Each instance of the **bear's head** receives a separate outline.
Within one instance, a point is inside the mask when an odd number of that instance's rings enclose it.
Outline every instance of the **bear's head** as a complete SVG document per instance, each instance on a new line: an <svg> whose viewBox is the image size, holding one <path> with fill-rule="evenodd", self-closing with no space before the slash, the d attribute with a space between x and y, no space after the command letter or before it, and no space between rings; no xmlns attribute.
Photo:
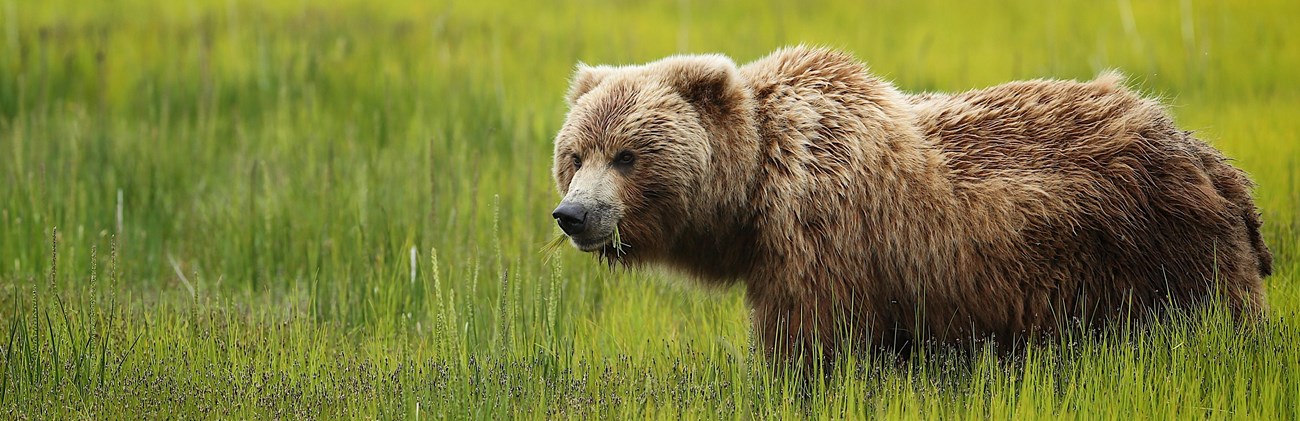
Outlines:
<svg viewBox="0 0 1300 421"><path fill-rule="evenodd" d="M740 166L731 155L735 154L737 133L751 133L753 124L750 94L740 81L735 63L722 55L676 56L644 65L619 67L579 65L566 99L571 109L555 140L553 175L563 199L552 215L574 245L585 252L595 252L611 262L632 263L663 259L682 249L679 243L690 240L696 233L711 231L722 208L738 206L736 194L718 191L726 176L733 175ZM727 190L745 190L738 183Z"/></svg>

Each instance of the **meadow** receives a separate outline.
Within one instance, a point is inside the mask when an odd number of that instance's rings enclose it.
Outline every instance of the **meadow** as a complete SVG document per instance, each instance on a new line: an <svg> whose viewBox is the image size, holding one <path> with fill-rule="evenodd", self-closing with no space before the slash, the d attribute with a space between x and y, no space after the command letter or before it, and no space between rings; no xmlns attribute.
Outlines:
<svg viewBox="0 0 1300 421"><path fill-rule="evenodd" d="M947 1L655 2L362 1L222 0L166 1L0 0L0 419L140 418L759 418L1092 419L1171 418L1300 419L1300 71L1300 5L1292 1L951 2ZM1126 73L1133 88L1164 99L1180 124L1224 151L1255 178L1265 240L1276 256L1267 322L1240 330L1214 309L1143 331L1067 336L1004 358L986 349L925 348L902 363L853 358L813 381L771 370L752 343L742 289L701 289L676 273L612 269L568 247L550 256L540 250L558 231L549 215L559 198L550 175L552 138L565 116L564 93L576 62L631 65L678 53L721 52L743 63L798 42L847 49L906 91L961 91L1026 78L1088 79L1109 68Z"/></svg>

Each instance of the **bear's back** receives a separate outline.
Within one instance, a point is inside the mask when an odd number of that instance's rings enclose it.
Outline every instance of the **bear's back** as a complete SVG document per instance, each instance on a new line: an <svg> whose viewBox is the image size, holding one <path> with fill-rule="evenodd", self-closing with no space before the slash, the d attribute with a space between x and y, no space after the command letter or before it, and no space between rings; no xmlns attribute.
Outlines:
<svg viewBox="0 0 1300 421"><path fill-rule="evenodd" d="M1027 173L1067 173L1080 170L1101 171L1118 159L1163 150L1188 148L1175 140L1182 137L1158 103L1141 97L1120 86L1117 76L1106 75L1096 80L1088 82L1046 80L1022 81L952 95L932 94L914 95L910 97L920 131L943 155L957 181L975 182L1007 176L1022 180Z"/></svg>
<svg viewBox="0 0 1300 421"><path fill-rule="evenodd" d="M1175 127L1171 117L1158 102L1138 95L1122 87L1118 75L1108 74L1089 82L1046 80L1021 81L952 95L934 94L913 95L909 98L920 134L941 156L956 194L969 202L981 203L1024 216L1030 224L1039 216L1054 219L1053 224L1076 225L1089 216L1122 212L1144 213L1143 203L1171 193L1161 178L1205 174L1207 162L1222 159L1222 155Z"/></svg>

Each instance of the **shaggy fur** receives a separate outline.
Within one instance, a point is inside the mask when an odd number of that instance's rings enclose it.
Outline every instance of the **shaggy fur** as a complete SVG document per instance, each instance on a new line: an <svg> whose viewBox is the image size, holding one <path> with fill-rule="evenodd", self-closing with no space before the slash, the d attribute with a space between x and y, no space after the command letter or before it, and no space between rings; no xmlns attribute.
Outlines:
<svg viewBox="0 0 1300 421"><path fill-rule="evenodd" d="M1040 80L1019 82L957 94L907 95L867 72L865 66L848 55L824 49L787 48L740 68L722 56L679 56L641 66L580 68L569 93L570 113L556 140L554 174L560 192L568 197L576 177L613 192L598 199L601 215L619 228L625 248L619 253L608 243L594 251L607 259L631 265L658 263L678 268L709 284L744 283L757 339L776 357L791 357L821 344L828 352L847 342L857 348L895 347L915 341L957 342L988 337L1000 343L1051 333L1068 324L1099 326L1137 314L1219 300L1244 319L1258 317L1266 308L1261 279L1270 273L1271 255L1259 235L1260 218L1249 194L1253 184L1218 151L1176 127L1159 103L1126 90L1112 73L1090 82ZM635 153L635 164L615 167L611 160L621 152Z"/></svg>

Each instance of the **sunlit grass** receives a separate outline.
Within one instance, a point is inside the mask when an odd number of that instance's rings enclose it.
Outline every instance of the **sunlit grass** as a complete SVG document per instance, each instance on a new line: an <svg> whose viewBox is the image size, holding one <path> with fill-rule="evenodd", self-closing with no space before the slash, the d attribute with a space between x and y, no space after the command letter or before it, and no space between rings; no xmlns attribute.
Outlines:
<svg viewBox="0 0 1300 421"><path fill-rule="evenodd" d="M277 416L385 418L526 416L792 418L1271 418L1300 418L1300 293L1294 281L1300 265L1300 93L1295 4L1288 2L1020 2L996 5L947 2L696 3L692 2L329 2L0 0L0 411L4 418L273 417ZM741 289L698 289L678 274L612 268L566 245L548 214L559 199L550 176L551 141L564 116L563 94L576 62L634 64L681 52L724 52L743 64L784 45L804 42L848 49L906 91L959 91L1015 79L1046 77L1088 79L1109 68L1124 72L1135 88L1164 98L1181 125L1220 148L1257 181L1265 239L1276 255L1268 322L1241 331L1216 310L1144 331L1073 335L1001 357L981 347L925 349L903 364L860 355L811 382L770 370L754 347Z"/></svg>

